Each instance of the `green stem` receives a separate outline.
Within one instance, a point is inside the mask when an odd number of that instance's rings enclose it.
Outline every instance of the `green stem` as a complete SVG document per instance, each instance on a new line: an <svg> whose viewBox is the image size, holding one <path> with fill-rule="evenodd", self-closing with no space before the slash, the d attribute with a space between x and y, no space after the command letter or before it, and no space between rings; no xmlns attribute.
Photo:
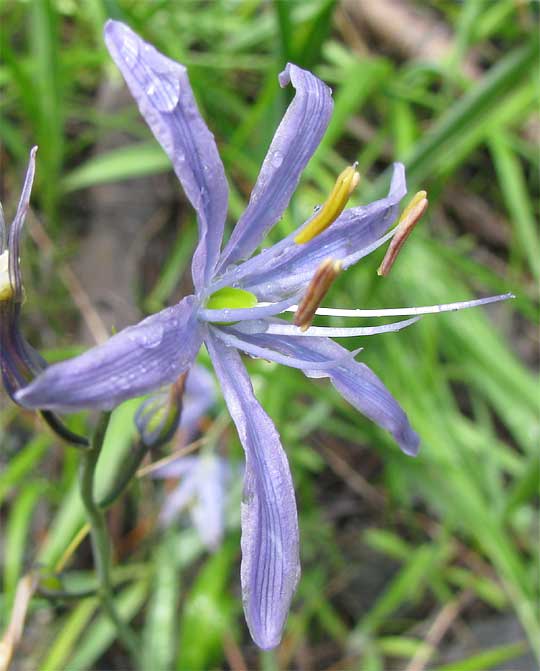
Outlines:
<svg viewBox="0 0 540 671"><path fill-rule="evenodd" d="M94 588L90 588L82 590L73 591L63 590L50 590L40 585L37 590L37 593L45 598L53 600L57 599L60 600L67 600L87 598L88 597L97 595L97 590Z"/></svg>
<svg viewBox="0 0 540 671"><path fill-rule="evenodd" d="M122 468L108 491L98 503L99 509L106 509L112 505L125 491L135 475L143 460L150 448L140 441L127 454Z"/></svg>
<svg viewBox="0 0 540 671"><path fill-rule="evenodd" d="M89 449L82 452L79 479L81 498L85 508L91 532L92 550L99 587L98 594L103 607L116 629L118 637L130 653L134 662L140 659L138 642L135 635L118 614L114 601L111 577L111 549L104 514L100 509L94 498L94 480L97 463L110 418L110 413L103 413L95 432Z"/></svg>

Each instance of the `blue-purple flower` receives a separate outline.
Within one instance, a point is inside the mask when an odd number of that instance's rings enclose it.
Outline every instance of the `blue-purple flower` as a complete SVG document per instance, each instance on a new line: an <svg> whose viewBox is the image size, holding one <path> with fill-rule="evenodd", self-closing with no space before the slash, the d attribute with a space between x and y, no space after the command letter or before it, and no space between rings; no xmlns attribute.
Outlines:
<svg viewBox="0 0 540 671"><path fill-rule="evenodd" d="M192 522L204 546L211 551L215 551L221 544L225 527L225 518L228 489L232 473L230 463L223 458L212 453L203 453L199 455L182 457L164 465L152 473L152 477L161 479L180 478L179 485L167 495L160 514L160 523L166 526L170 524L184 511L189 511Z"/></svg>
<svg viewBox="0 0 540 671"><path fill-rule="evenodd" d="M420 442L402 409L376 375L350 352L328 338L396 331L416 321L419 314L471 306L499 298L443 306L387 311L361 311L354 316L415 315L410 319L384 326L341 328L296 326L276 316L295 307L329 258L336 272L346 269L391 238L395 230L386 233L406 192L404 166L395 163L388 196L366 206L344 209L347 198L359 179L354 165L341 174L326 204L296 232L256 255L257 248L282 215L298 183L303 170L323 136L332 112L331 90L311 73L289 63L279 77L281 86L292 84L296 93L272 141L247 207L222 250L222 242L228 202L227 182L214 139L200 115L184 67L161 54L122 23L109 21L105 29L105 41L143 116L170 159L186 194L197 214L199 240L192 263L194 294L112 337L109 341L71 360L53 365L16 396L27 407L71 411L88 408L105 409L173 382L192 366L200 346L205 343L246 455L244 498L242 506L242 555L241 578L246 619L253 639L263 649L278 645L299 576L299 535L294 490L287 459L275 426L256 399L239 351L296 368L309 377L328 377L340 394L363 414L390 432L404 453L415 455Z"/></svg>
<svg viewBox="0 0 540 671"><path fill-rule="evenodd" d="M187 444L197 434L199 427L199 423L202 418L212 407L215 403L217 398L215 382L213 377L203 365L195 364L190 370L187 377L184 394L181 418L179 426L177 447Z"/></svg>
<svg viewBox="0 0 540 671"><path fill-rule="evenodd" d="M9 396L14 399L15 392L25 386L38 373L42 371L45 365L38 353L25 341L20 329L20 314L24 296L20 263L20 239L29 203L35 170L35 155L38 147L31 149L29 162L17 210L8 233L0 204L0 368L3 385Z"/></svg>

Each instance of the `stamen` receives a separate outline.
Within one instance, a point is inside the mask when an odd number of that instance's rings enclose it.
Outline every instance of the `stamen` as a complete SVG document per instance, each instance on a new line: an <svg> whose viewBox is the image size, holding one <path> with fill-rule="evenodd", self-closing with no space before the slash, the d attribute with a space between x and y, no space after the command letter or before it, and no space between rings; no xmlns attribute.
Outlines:
<svg viewBox="0 0 540 671"><path fill-rule="evenodd" d="M395 234L391 242L380 266L377 272L379 276L386 276L390 271L402 247L416 225L425 212L428 206L427 194L426 191L419 191L407 206L398 221Z"/></svg>
<svg viewBox="0 0 540 671"><path fill-rule="evenodd" d="M422 317L416 316L409 319L379 326L365 327L343 327L341 328L312 326L305 331L302 331L297 327L292 324L272 323L264 323L261 332L267 335L279 335L308 337L312 336L317 337L343 338L361 336L369 336L384 333L399 331L417 322ZM241 326L237 330L245 328Z"/></svg>
<svg viewBox="0 0 540 671"><path fill-rule="evenodd" d="M318 307L334 281L341 272L342 268L341 262L331 259L326 259L318 267L297 309L294 321L295 326L300 327L301 331L305 331L310 327Z"/></svg>
<svg viewBox="0 0 540 671"><path fill-rule="evenodd" d="M304 244L308 242L318 235L331 225L339 216L342 212L352 192L356 187L360 180L360 176L357 170L357 162L350 166L348 166L338 177L332 190L329 196L321 208L313 218L302 231L300 231L293 241L298 244Z"/></svg>
<svg viewBox="0 0 540 671"><path fill-rule="evenodd" d="M320 307L315 311L315 315L352 318L374 318L398 316L421 315L457 311L489 304L515 298L515 294L510 293L497 295L479 299L427 306L396 308L368 309L345 309ZM288 312L296 313L299 307L294 305L284 310Z"/></svg>
<svg viewBox="0 0 540 671"><path fill-rule="evenodd" d="M0 254L0 302L7 301L13 298L14 293L9 274L9 251L7 250Z"/></svg>

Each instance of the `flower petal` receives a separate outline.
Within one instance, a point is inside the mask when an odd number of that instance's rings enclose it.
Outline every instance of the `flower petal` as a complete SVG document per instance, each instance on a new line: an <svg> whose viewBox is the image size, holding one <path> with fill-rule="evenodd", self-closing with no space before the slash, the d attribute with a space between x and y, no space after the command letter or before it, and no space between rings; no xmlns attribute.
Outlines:
<svg viewBox="0 0 540 671"><path fill-rule="evenodd" d="M23 226L29 206L30 197L35 173L35 157L37 150L37 145L30 150L30 156L26 174L16 214L9 231L8 250L9 248L9 276L14 292L13 300L19 303L22 299L22 278L20 268L20 239Z"/></svg>
<svg viewBox="0 0 540 671"><path fill-rule="evenodd" d="M199 229L199 244L194 256L192 268L194 282L197 289L201 288L211 275L219 254L228 204L228 188L223 167L214 138L200 115L184 66L164 56L124 24L111 20L106 23L104 34L106 44L113 59L119 68L145 120L169 157L186 194L197 213Z"/></svg>
<svg viewBox="0 0 540 671"><path fill-rule="evenodd" d="M381 381L369 367L350 358L334 368L321 367L317 365L345 356L349 352L329 339L316 337L308 338L303 337L258 334L252 335L243 334L242 338L252 344L271 349L285 355L313 362L302 370L309 377L328 377L339 393L352 405L363 414L386 430L390 431L403 452L414 457L418 453L419 438L412 428L405 413Z"/></svg>
<svg viewBox="0 0 540 671"><path fill-rule="evenodd" d="M39 354L26 342L20 330L19 320L23 296L22 278L20 268L20 239L28 208L35 171L35 157L38 147L33 147L31 151L25 179L15 217L7 235L3 214L0 207L0 255L2 253L0 273L0 293L3 282L7 281L12 290L12 294L4 300L0 300L0 374L7 393L15 401L15 392L28 383L30 379L43 370L46 364Z"/></svg>
<svg viewBox="0 0 540 671"><path fill-rule="evenodd" d="M167 479L178 478L186 475L196 467L198 459L198 456L191 456L187 456L179 457L162 465L154 470L149 474L152 479Z"/></svg>
<svg viewBox="0 0 540 671"><path fill-rule="evenodd" d="M227 347L215 337L210 334L206 342L230 412L235 423L246 454L246 465L242 511L242 558L241 577L245 614L252 638L263 649L273 648L279 644L291 601L299 578L299 537L294 489L287 459L275 427L254 396L249 378L237 350Z"/></svg>
<svg viewBox="0 0 540 671"><path fill-rule="evenodd" d="M217 397L215 381L214 377L201 365L195 364L190 370L186 382L181 418L179 427L183 434L183 438L185 442L189 441L197 429L197 425L202 416L210 409L215 402Z"/></svg>
<svg viewBox="0 0 540 671"><path fill-rule="evenodd" d="M393 235L393 231L384 234L396 217L400 201L406 193L404 165L397 163L393 167L393 174L389 191L386 197L364 206L348 209L326 230L307 243L299 245L294 242L296 231L283 240L232 270L211 287L214 292L224 283L249 289L261 301L278 301L307 285L321 262L328 258L340 260L343 268L347 268L382 245Z"/></svg>
<svg viewBox="0 0 540 671"><path fill-rule="evenodd" d="M70 412L85 409L109 409L126 400L146 393L176 380L191 364L197 353L203 338L203 329L197 319L197 303L192 295L177 304L145 319L138 324L127 328L112 337L106 342L73 359L50 366L35 380L16 395L17 401L26 407Z"/></svg>
<svg viewBox="0 0 540 671"><path fill-rule="evenodd" d="M223 327L218 328L210 326L211 332L229 347L233 347L253 357L264 359L290 367L303 370L313 362L304 359L300 359L289 355L282 354L273 349L255 344L244 338L242 332L231 328ZM337 359L332 359L318 364L321 368L334 368L345 363L347 359L355 357L363 348L352 351L344 350L341 357Z"/></svg>
<svg viewBox="0 0 540 671"><path fill-rule="evenodd" d="M203 544L211 551L215 551L221 544L225 528L226 487L230 472L227 462L213 454L203 454L198 458L197 471L197 496L195 502L190 511L193 523Z"/></svg>
<svg viewBox="0 0 540 671"><path fill-rule="evenodd" d="M3 384L8 395L13 401L18 402L15 397L16 392L27 384L35 376L45 368L46 364L38 352L27 343L20 330L19 321L20 303L4 306L0 304L0 372Z"/></svg>
<svg viewBox="0 0 540 671"><path fill-rule="evenodd" d="M196 475L193 470L183 478L175 489L171 493L167 495L159 516L159 521L162 526L169 526L174 520L194 499L196 495L197 485Z"/></svg>
<svg viewBox="0 0 540 671"><path fill-rule="evenodd" d="M296 188L303 170L323 137L331 115L333 104L330 88L311 73L289 63L279 77L280 85L284 88L290 81L296 90L296 95L286 112L275 134L262 166L247 207L237 224L219 260L218 272L228 265L252 254L269 230L277 223Z"/></svg>

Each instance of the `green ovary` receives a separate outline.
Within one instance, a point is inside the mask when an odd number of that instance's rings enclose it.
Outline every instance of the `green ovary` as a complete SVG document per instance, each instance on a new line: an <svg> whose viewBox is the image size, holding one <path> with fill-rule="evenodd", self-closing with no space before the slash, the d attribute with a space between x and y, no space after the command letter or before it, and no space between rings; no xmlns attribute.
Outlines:
<svg viewBox="0 0 540 671"><path fill-rule="evenodd" d="M250 308L254 307L258 302L257 297L252 293L242 289L230 287L225 287L220 289L210 296L205 307L208 309L214 309L218 310L227 309Z"/></svg>

